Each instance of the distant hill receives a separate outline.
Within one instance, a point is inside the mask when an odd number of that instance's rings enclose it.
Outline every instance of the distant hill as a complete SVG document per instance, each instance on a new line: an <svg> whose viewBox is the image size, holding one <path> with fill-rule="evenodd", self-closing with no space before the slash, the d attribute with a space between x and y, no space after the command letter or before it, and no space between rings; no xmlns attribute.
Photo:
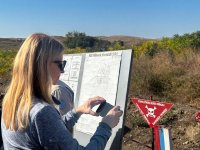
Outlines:
<svg viewBox="0 0 200 150"><path fill-rule="evenodd" d="M138 37L128 36L119 35L116 35L112 36L97 36L95 37L102 40L106 40L111 42L118 41L123 41L126 45L130 46L131 45L136 45L146 41L152 40L156 40L154 39L150 39ZM53 36L53 37L62 42L64 41L64 37L62 36Z"/></svg>
<svg viewBox="0 0 200 150"><path fill-rule="evenodd" d="M123 41L125 44L126 45L128 46L140 44L140 43L151 40L156 40L154 39L150 39L138 37L128 36L118 35L114 35L116 36L99 36L97 37L98 39L107 40L111 42L118 41Z"/></svg>
<svg viewBox="0 0 200 150"><path fill-rule="evenodd" d="M66 37L60 36L51 36L61 42L63 42L65 38Z"/></svg>
<svg viewBox="0 0 200 150"><path fill-rule="evenodd" d="M10 50L18 50L22 44L25 39L23 38L0 38L0 51L1 49ZM61 42L63 42L64 38L65 37L59 36L52 36Z"/></svg>
<svg viewBox="0 0 200 150"><path fill-rule="evenodd" d="M126 36L115 35L117 36L97 36L96 38L103 40L106 40L111 42L118 41L122 41L128 46L132 45L136 45L149 40L154 40L152 39L142 38L138 37ZM21 45L24 40L24 38L0 38L0 49L13 50L13 49L17 50L19 49ZM53 36L53 37L61 42L63 42L65 37L61 36Z"/></svg>
<svg viewBox="0 0 200 150"><path fill-rule="evenodd" d="M10 50L14 50L19 49L21 45L24 40L23 38L0 38L0 49Z"/></svg>

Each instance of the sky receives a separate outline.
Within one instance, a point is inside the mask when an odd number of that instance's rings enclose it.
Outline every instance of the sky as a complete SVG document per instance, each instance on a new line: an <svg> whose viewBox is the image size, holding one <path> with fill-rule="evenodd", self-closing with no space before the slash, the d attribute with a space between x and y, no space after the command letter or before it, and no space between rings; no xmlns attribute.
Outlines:
<svg viewBox="0 0 200 150"><path fill-rule="evenodd" d="M69 32L77 31L79 32L83 32L90 36L103 36L122 35L155 39L165 37L171 37L176 34L182 35L186 33L191 33L200 30L200 0L0 0L0 38L24 38L33 33L40 32L51 35L64 36Z"/></svg>

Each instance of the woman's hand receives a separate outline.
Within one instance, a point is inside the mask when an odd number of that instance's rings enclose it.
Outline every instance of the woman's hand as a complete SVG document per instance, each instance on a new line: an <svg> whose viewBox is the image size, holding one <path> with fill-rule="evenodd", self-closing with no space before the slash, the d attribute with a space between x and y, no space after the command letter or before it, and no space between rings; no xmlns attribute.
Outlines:
<svg viewBox="0 0 200 150"><path fill-rule="evenodd" d="M119 122L119 120L123 113L123 111L121 111L119 106L116 106L112 108L102 120L102 122L106 123L107 124L112 128L114 128Z"/></svg>
<svg viewBox="0 0 200 150"><path fill-rule="evenodd" d="M95 116L99 116L95 113L97 112L92 111L92 108L97 105L102 103L102 102L106 101L104 98L97 96L96 97L90 98L81 105L76 109L76 112L79 113L89 114Z"/></svg>

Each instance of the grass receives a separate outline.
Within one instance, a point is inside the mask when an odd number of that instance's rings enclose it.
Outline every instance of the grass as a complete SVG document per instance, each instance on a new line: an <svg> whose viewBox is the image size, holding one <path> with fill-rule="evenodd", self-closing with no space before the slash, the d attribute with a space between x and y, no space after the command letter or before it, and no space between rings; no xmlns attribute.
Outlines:
<svg viewBox="0 0 200 150"><path fill-rule="evenodd" d="M148 98L153 95L153 99L164 101L168 101L175 102L186 103L194 101L199 101L200 95L200 54L188 50L180 54L173 56L173 60L168 53L164 51L156 55L152 58L144 55L142 55L138 58L134 60L133 67L133 71L131 81L131 85L130 89L133 93L133 96L143 98Z"/></svg>
<svg viewBox="0 0 200 150"><path fill-rule="evenodd" d="M19 38L0 38L0 50L18 50L19 49L21 45L24 40L25 39Z"/></svg>
<svg viewBox="0 0 200 150"><path fill-rule="evenodd" d="M132 117L130 122L132 123L132 128L134 127L138 127L136 126L141 127L149 127L149 125L147 124L145 119L140 115L134 115L136 116Z"/></svg>
<svg viewBox="0 0 200 150"><path fill-rule="evenodd" d="M65 49L64 52L65 54L69 54L80 53L85 53L87 51L84 49L80 48L77 48L73 49Z"/></svg>
<svg viewBox="0 0 200 150"><path fill-rule="evenodd" d="M187 50L183 50L180 54L174 54L170 53L166 50L156 53L153 57L149 57L149 56L145 54L133 59L131 81L129 89L130 97L149 98L151 95L156 100L172 102L189 103L189 102L196 103L200 104L200 53L194 52L190 49ZM0 77L2 78L10 73L12 66L14 58L17 52L16 50L8 50L0 49ZM84 49L77 48L75 49L67 49L63 52L68 54L75 53L84 53L87 51Z"/></svg>
<svg viewBox="0 0 200 150"><path fill-rule="evenodd" d="M13 63L14 58L17 52L13 50L0 50L0 77L3 77L8 75L11 71Z"/></svg>

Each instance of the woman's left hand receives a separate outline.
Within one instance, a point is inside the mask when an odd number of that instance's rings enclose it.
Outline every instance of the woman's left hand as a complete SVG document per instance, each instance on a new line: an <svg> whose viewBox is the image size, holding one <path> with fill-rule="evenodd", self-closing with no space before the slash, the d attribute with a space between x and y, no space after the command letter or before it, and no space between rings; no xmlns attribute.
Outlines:
<svg viewBox="0 0 200 150"><path fill-rule="evenodd" d="M104 98L97 96L96 97L90 98L81 105L76 109L76 112L79 113L89 114L95 116L99 116L95 113L97 112L92 111L92 108L97 105L102 103L102 102L106 101Z"/></svg>

